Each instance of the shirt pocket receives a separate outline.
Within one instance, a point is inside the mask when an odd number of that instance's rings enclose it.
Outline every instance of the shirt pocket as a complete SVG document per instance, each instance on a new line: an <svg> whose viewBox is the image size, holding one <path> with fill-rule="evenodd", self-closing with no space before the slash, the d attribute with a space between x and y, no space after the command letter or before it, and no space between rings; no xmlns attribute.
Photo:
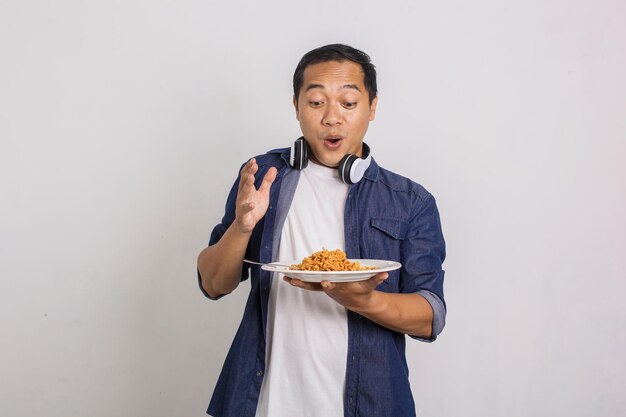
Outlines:
<svg viewBox="0 0 626 417"><path fill-rule="evenodd" d="M373 217L371 220L370 225L375 229L382 232L389 237L400 241L404 240L406 236L408 228L408 223L402 220L394 218L380 217Z"/></svg>
<svg viewBox="0 0 626 417"><path fill-rule="evenodd" d="M407 235L409 227L409 223L401 219L386 217L373 217L370 221L371 232L370 245L370 257L375 259L392 260L390 261L402 262L401 255L401 246ZM389 277L387 281L397 285L399 278L400 270L396 270L389 273Z"/></svg>

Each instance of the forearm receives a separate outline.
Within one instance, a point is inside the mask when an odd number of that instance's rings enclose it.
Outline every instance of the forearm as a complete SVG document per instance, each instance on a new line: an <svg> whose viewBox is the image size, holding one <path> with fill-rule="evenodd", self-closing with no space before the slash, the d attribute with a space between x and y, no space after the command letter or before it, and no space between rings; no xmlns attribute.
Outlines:
<svg viewBox="0 0 626 417"><path fill-rule="evenodd" d="M238 231L231 225L217 243L202 250L198 257L197 265L202 281L202 286L209 296L216 298L221 295L230 293L239 285L245 253L250 237L251 233Z"/></svg>
<svg viewBox="0 0 626 417"><path fill-rule="evenodd" d="M431 338L432 334L433 311L431 305L425 298L418 294L389 293L378 291L373 291L369 297L362 303L358 305L347 306L347 308L379 324L392 330L414 336L425 338Z"/></svg>

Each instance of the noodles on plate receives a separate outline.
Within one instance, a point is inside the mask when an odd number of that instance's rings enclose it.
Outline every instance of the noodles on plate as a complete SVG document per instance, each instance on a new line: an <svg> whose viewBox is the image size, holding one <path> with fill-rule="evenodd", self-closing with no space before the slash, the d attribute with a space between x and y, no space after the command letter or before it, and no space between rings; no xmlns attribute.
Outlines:
<svg viewBox="0 0 626 417"><path fill-rule="evenodd" d="M353 262L348 260L345 253L338 249L330 251L324 248L323 250L316 252L309 256L304 258L300 264L295 264L290 267L291 270L311 271L354 271L371 270L376 269L375 267L363 266L358 262Z"/></svg>

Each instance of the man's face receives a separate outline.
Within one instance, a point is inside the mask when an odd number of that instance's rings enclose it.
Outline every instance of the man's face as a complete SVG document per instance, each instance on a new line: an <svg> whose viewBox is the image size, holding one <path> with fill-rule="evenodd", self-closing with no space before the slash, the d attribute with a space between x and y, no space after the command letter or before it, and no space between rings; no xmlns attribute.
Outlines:
<svg viewBox="0 0 626 417"><path fill-rule="evenodd" d="M294 105L296 109L296 116L305 139L309 146L311 159L324 165L334 167L338 165L343 156L350 153L361 156L362 142L370 121L374 120L377 101L377 97L369 105L369 96L364 84L364 75L359 64L349 61L331 61L307 66L303 75L303 82L297 102L294 96Z"/></svg>

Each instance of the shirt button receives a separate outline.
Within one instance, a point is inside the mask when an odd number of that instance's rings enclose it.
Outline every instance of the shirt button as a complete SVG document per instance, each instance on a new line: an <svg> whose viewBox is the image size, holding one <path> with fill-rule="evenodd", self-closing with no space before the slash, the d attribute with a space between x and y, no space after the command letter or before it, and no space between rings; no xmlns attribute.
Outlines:
<svg viewBox="0 0 626 417"><path fill-rule="evenodd" d="M356 356L354 353L352 356L352 360L356 360Z"/></svg>
<svg viewBox="0 0 626 417"><path fill-rule="evenodd" d="M349 403L352 404L353 402L353 397L349 397Z"/></svg>
<svg viewBox="0 0 626 417"><path fill-rule="evenodd" d="M256 376L259 377L261 377L263 375L263 371L259 370L256 371Z"/></svg>

